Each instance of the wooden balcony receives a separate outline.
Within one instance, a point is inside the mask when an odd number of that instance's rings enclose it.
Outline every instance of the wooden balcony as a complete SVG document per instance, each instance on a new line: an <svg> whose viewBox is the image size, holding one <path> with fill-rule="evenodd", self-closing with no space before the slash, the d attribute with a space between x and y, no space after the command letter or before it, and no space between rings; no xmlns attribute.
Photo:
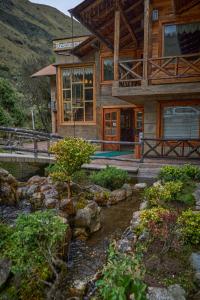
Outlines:
<svg viewBox="0 0 200 300"><path fill-rule="evenodd" d="M200 94L200 53L197 54L178 56L150 58L148 60L140 59L120 61L119 66L119 80L113 83L113 96L125 98L134 96L134 100L142 98L146 96L153 96L157 95L166 98L172 95L193 93L194 94Z"/></svg>

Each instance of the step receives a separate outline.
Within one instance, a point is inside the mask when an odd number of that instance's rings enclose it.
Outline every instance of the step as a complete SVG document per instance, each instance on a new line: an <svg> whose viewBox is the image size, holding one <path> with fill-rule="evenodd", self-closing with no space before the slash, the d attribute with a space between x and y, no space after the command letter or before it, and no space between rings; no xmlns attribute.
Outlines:
<svg viewBox="0 0 200 300"><path fill-rule="evenodd" d="M81 167L88 170L99 170L106 169L107 165L103 164L105 165L100 164L102 165L92 163L90 164L85 164ZM127 171L129 173L133 174L137 174L139 169L138 167L124 166L120 166L109 164L109 166L112 166L117 168L120 169Z"/></svg>

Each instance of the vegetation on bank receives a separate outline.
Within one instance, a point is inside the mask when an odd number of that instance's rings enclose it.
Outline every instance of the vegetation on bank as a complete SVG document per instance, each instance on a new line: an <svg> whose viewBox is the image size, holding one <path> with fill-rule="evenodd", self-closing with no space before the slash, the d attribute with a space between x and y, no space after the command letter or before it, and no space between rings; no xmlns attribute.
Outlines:
<svg viewBox="0 0 200 300"><path fill-rule="evenodd" d="M195 203L193 193L196 187L196 183L200 178L200 169L197 167L186 165L182 167L176 167L168 166L161 169L159 176L160 181L145 190L144 197L149 205L146 209L141 211L139 225L134 229L134 233L138 238L133 253L125 254L120 254L113 250L108 256L108 262L102 273L102 277L97 284L100 296L106 300L125 299L133 293L135 299L144 299L147 291L145 287L149 286L166 287L172 284L180 284L186 291L188 295L198 291L193 279L193 270L189 261L190 255L200 248L200 214L192 210ZM128 266L135 266L135 259L139 253L140 258L136 270ZM139 273L139 283L141 295L134 286L135 280L138 280ZM116 295L115 290L119 292L120 298Z"/></svg>
<svg viewBox="0 0 200 300"><path fill-rule="evenodd" d="M12 227L6 224L0 223L0 247L1 259L4 258L11 260L12 264L11 270L14 277L11 277L8 285L1 295L2 299L16 300L35 299L44 299L44 290L45 286L51 286L57 274L58 266L59 268L64 266L64 262L60 259L60 252L64 244L65 238L67 231L67 225L63 223L61 219L55 215L52 211L40 211L27 215L21 214L16 221L16 226Z"/></svg>

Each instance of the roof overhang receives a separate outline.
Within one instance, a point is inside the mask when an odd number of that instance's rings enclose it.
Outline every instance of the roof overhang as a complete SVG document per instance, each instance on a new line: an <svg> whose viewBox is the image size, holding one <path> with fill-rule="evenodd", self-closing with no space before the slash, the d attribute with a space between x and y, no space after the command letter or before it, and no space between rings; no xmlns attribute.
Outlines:
<svg viewBox="0 0 200 300"><path fill-rule="evenodd" d="M56 68L55 66L51 64L51 65L45 67L40 70L32 75L30 76L33 78L45 76L55 76L56 74Z"/></svg>

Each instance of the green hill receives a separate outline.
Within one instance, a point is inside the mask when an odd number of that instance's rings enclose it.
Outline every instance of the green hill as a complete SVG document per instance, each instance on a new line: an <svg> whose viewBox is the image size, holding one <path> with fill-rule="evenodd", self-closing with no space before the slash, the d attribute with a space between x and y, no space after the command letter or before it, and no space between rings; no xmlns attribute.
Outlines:
<svg viewBox="0 0 200 300"><path fill-rule="evenodd" d="M31 3L27 0L0 0L0 76L14 79L17 74L23 60L29 56L40 57L50 57L52 54L52 39L62 37L71 36L72 30L71 18L65 15L58 10L49 6L45 5ZM77 22L74 22L74 33L77 35L88 34L87 30L82 25Z"/></svg>

